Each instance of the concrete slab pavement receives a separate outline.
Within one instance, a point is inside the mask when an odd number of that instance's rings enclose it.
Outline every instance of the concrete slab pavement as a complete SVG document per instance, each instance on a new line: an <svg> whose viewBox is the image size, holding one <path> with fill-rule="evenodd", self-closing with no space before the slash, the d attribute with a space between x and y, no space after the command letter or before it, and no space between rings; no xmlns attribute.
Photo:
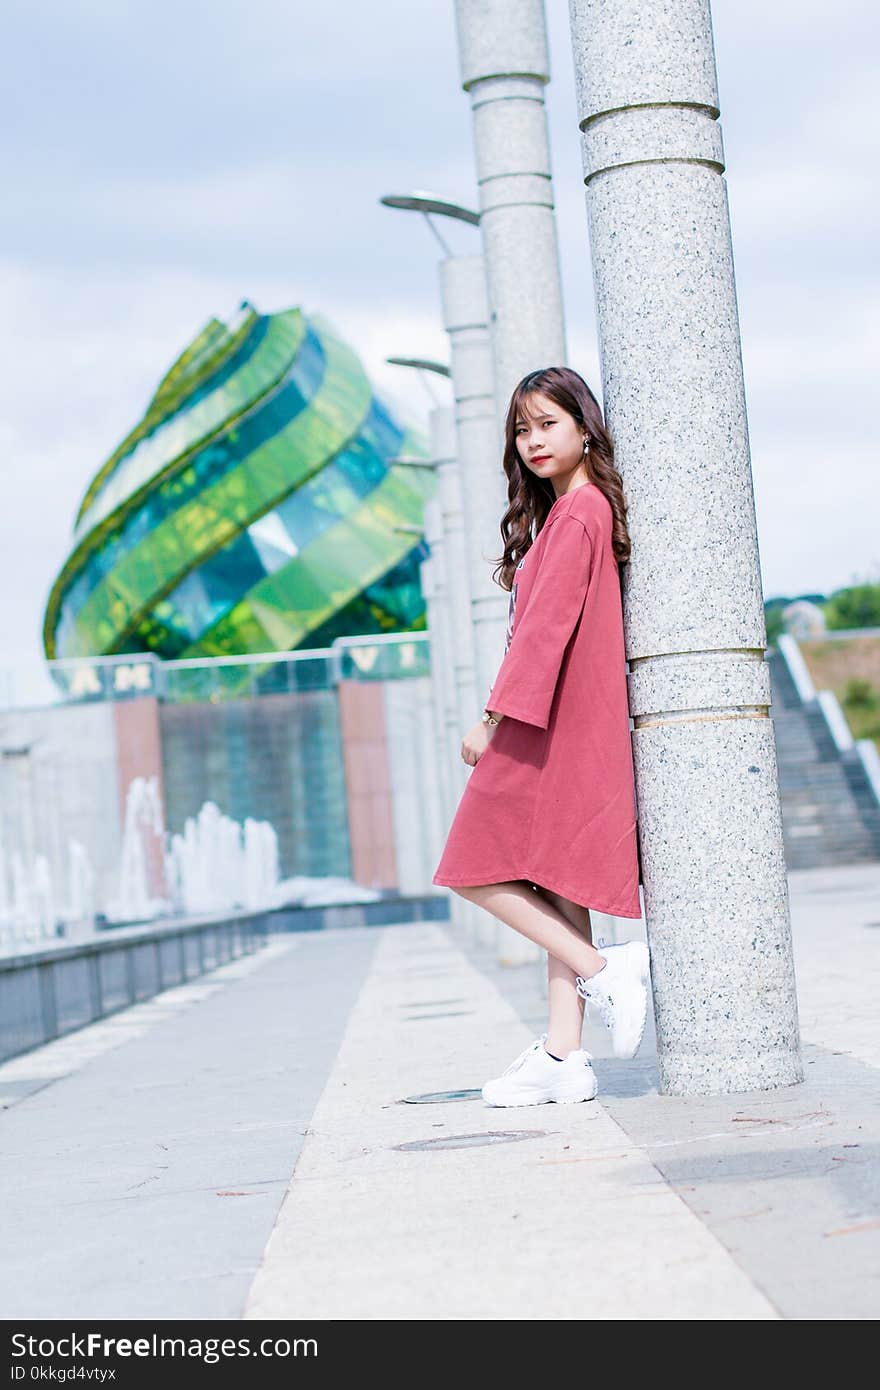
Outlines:
<svg viewBox="0 0 880 1390"><path fill-rule="evenodd" d="M0 1186L0 1309L5 1319L238 1318L300 1149L312 1111L334 1063L342 1031L379 937L371 929L289 936L199 979L0 1066Z"/></svg>
<svg viewBox="0 0 880 1390"><path fill-rule="evenodd" d="M356 1006L248 1301L244 1317L536 1318L603 1317L626 1319L874 1318L880 1310L880 1091L877 989L880 982L880 865L794 873L789 883L807 1079L804 1085L718 1097L659 1096L653 1028L631 1063L611 1058L604 1028L592 1019L585 1036L601 1086L597 1103L491 1111L478 1100L409 1108L398 1103L401 1094L481 1085L545 1026L544 966L504 967L460 927L386 931ZM413 1138L527 1130L531 1137L503 1144L401 1154L395 1145Z"/></svg>
<svg viewBox="0 0 880 1390"><path fill-rule="evenodd" d="M880 1042L875 1004L880 970L880 865L792 874L789 879L807 1083L774 1091L696 1098L659 1096L652 1030L633 1062L615 1060L599 1023L585 1034L600 1083L599 1098L580 1105L490 1110L478 1096L437 1104L407 1104L411 1094L481 1086L545 1026L543 966L504 967L457 926L437 922L280 936L263 952L0 1066L0 1169L5 1197L0 1234L0 1305L6 1318L428 1319L691 1319L872 1318L880 1307Z"/></svg>

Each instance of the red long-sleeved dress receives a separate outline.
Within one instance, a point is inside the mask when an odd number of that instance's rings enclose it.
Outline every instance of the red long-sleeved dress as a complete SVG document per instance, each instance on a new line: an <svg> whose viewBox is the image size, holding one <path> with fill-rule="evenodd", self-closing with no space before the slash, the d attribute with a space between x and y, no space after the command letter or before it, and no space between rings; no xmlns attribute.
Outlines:
<svg viewBox="0 0 880 1390"><path fill-rule="evenodd" d="M641 918L634 776L627 695L622 609L618 565L611 546L612 509L600 487L588 482L559 497L519 566L510 596L504 657L485 706L506 716L493 731L486 749L470 773L432 882L441 886L477 885L522 879L550 889L579 904L620 917Z"/></svg>

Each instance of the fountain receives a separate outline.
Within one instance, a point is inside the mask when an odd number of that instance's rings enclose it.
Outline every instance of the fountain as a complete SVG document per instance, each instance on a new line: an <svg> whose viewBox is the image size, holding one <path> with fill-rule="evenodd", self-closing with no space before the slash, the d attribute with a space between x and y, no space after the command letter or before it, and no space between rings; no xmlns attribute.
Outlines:
<svg viewBox="0 0 880 1390"><path fill-rule="evenodd" d="M256 909L271 906L273 892L278 880L278 855L277 834L269 822L246 819L244 826L222 814L214 802L207 801L195 818L186 818L183 834L172 834L165 860L166 879L171 885L175 910L186 913L213 912L229 907Z"/></svg>
<svg viewBox="0 0 880 1390"><path fill-rule="evenodd" d="M164 814L157 776L148 777L138 776L131 781L127 790L122 843L119 895L107 903L106 918L116 922L148 920L168 912L171 908L164 879Z"/></svg>
<svg viewBox="0 0 880 1390"><path fill-rule="evenodd" d="M182 833L167 833L158 778L138 776L131 781L126 796L117 894L107 902L102 915L106 923L116 926L176 916L222 913L226 910L256 911L289 905L312 906L377 900L382 894L344 878L296 876L280 881L278 837L270 822L248 817L242 824L223 814L215 802L206 801L195 816L186 818ZM0 842L0 951L59 935L78 940L94 932L98 907L95 871L85 845L72 836L67 840L66 901L60 903L54 889L49 859L43 853L26 856L17 848L8 856Z"/></svg>
<svg viewBox="0 0 880 1390"><path fill-rule="evenodd" d="M68 843L69 871L69 900L67 905L58 905L49 859L44 854L36 854L28 867L20 850L16 849L7 857L0 844L0 949L8 949L23 943L36 942L61 935L69 936L71 925L81 932L93 930L95 915L94 892L94 872L84 846L71 838Z"/></svg>
<svg viewBox="0 0 880 1390"><path fill-rule="evenodd" d="M68 841L69 870L68 877L68 908L62 914L63 932L66 939L79 938L89 935L94 931L96 912L95 885L95 874L85 846L71 837Z"/></svg>

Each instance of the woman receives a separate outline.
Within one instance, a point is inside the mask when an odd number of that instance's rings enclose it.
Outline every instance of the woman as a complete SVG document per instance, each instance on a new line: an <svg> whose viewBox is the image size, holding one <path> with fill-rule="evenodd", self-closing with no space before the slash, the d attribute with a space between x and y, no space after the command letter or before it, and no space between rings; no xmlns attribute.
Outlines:
<svg viewBox="0 0 880 1390"><path fill-rule="evenodd" d="M463 737L462 759L473 766L432 882L447 886L548 950L549 1031L533 1042L482 1093L487 1104L503 1106L591 1100L598 1090L589 1055L581 1045L585 1001L593 1001L610 1031L614 1056L633 1057L642 1039L647 1011L648 948L641 940L594 948L589 908L621 917L641 918L639 861L619 570L631 554L622 484L598 403L582 377L565 367L530 372L513 391L506 418L504 460L510 502L500 524L505 549L493 574L510 593L505 653L481 720Z"/></svg>

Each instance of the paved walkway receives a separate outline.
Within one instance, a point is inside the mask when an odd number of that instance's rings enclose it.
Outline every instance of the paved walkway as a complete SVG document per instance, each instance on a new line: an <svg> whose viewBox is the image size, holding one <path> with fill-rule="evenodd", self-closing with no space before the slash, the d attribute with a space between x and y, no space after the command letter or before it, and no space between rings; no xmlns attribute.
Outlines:
<svg viewBox="0 0 880 1390"><path fill-rule="evenodd" d="M276 939L263 951L0 1067L0 1169L6 1200L0 1235L0 1302L6 1318L95 1318L642 1319L874 1318L880 1309L879 1025L876 1001L880 972L880 870L880 866L793 873L790 880L806 1084L724 1097L659 1096L652 1032L633 1062L612 1059L600 1025L586 1036L600 1083L599 1099L579 1106L489 1110L476 1095L443 1104L407 1104L404 1096L479 1086L544 1027L544 971L535 964L505 968L457 926L433 923L303 934Z"/></svg>

